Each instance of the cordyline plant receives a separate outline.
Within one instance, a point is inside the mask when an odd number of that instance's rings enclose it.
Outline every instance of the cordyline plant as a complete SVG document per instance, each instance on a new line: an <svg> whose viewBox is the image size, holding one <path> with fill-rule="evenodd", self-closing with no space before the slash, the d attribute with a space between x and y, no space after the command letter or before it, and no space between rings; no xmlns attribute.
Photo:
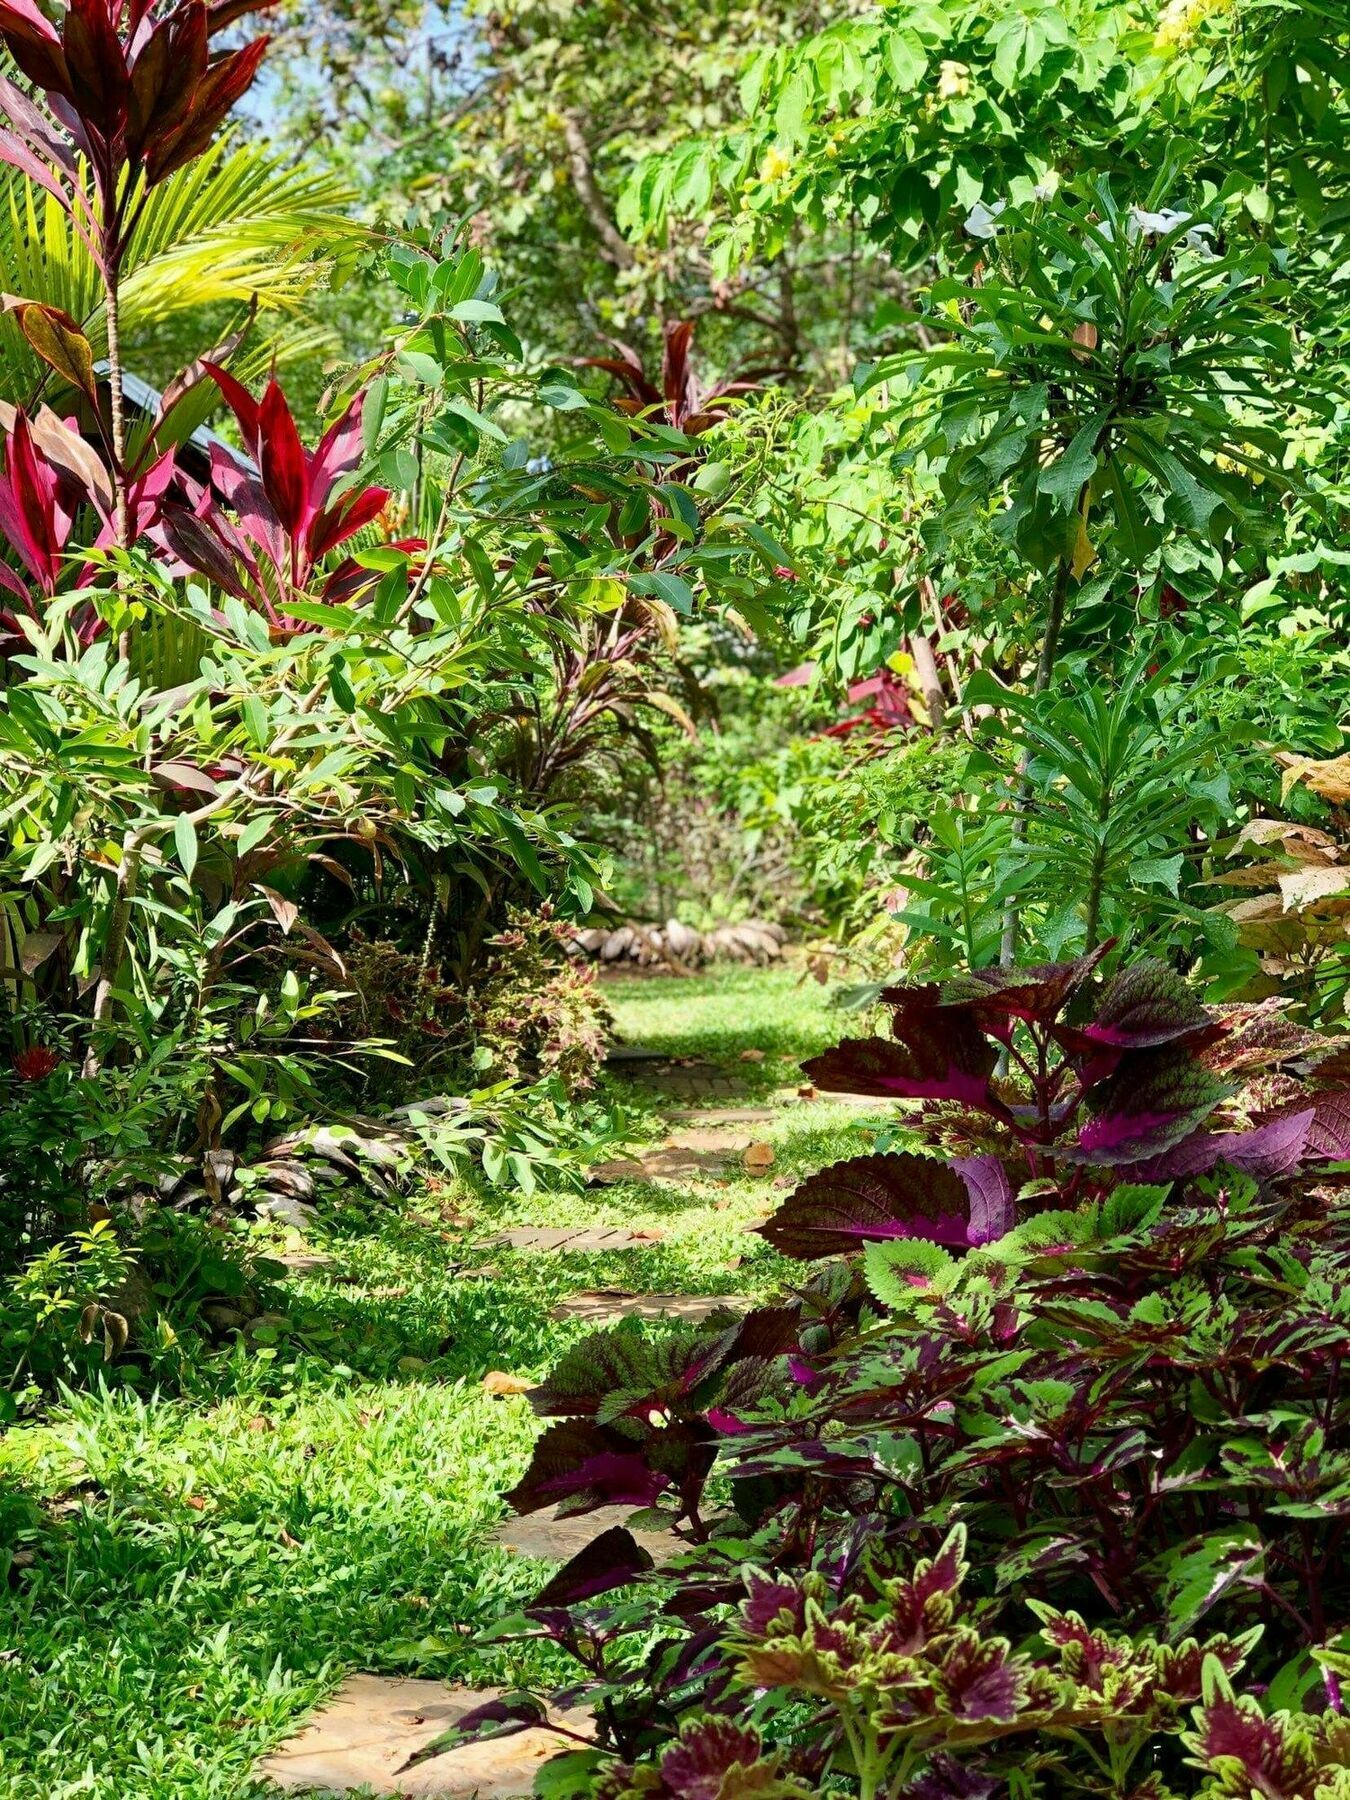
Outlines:
<svg viewBox="0 0 1350 1800"><path fill-rule="evenodd" d="M122 384L119 291L123 262L148 194L162 181L205 151L231 108L252 84L267 46L265 36L228 52L212 48L213 37L271 0L184 0L156 6L152 0L70 0L56 25L30 0L0 0L0 38L20 70L45 97L45 104L0 81L0 107L11 128L0 133L0 155L57 200L97 267L103 287L109 373L108 452L113 485L114 538L118 547L128 549L134 536ZM20 325L38 355L87 397L103 424L90 347L80 325L55 309L18 302Z"/></svg>
<svg viewBox="0 0 1350 1800"><path fill-rule="evenodd" d="M1278 1004L1210 1011L1168 969L1145 963L1097 985L1098 951L1071 964L974 973L948 985L891 989L894 1038L851 1041L806 1065L818 1086L922 1103L913 1130L933 1148L853 1159L810 1178L760 1230L784 1253L822 1266L779 1304L651 1343L626 1328L599 1334L572 1349L533 1399L551 1424L510 1500L519 1511L628 1505L696 1546L658 1578L612 1535L594 1545L588 1599L601 1592L606 1555L619 1583L672 1581L668 1653L622 1658L624 1632L650 1627L652 1596L639 1596L634 1623L582 1629L583 1602L529 1611L534 1627L589 1660L609 1746L623 1758L673 1740L689 1711L727 1705L743 1644L723 1610L743 1596L746 1565L783 1587L780 1625L796 1659L779 1688L756 1663L766 1744L795 1743L805 1668L831 1670L826 1763L872 1793L950 1795L1002 1793L998 1757L923 1706L904 1761L901 1724L916 1692L903 1660L855 1666L884 1615L869 1610L894 1591L875 1572L950 1552L954 1524L967 1532L976 1626L989 1634L1010 1602L1035 1603L1044 1622L1077 1614L1087 1638L1123 1631L1158 1649L1202 1629L1241 1644L1257 1682L1340 1706L1339 1679L1325 1655L1350 1628L1350 1405L1339 1378L1350 1344L1350 1224L1334 1162L1350 1158L1350 1096L1344 1050L1286 1020ZM1297 1733L1223 1698L1216 1680L1192 1745L1228 1794L1262 1741L1307 1773ZM1136 1765L1160 1733L1179 1772L1181 1730L1197 1687L1167 1725L1154 1720L1132 1738L1113 1714L1106 1782L1057 1773L1064 1790L1162 1797ZM1030 1669L1000 1716L1054 1741L1054 1721L1028 1702ZM656 1757L632 1781L632 1792L664 1793ZM819 1782L823 1766L805 1757L785 1773ZM983 1639L980 1653L996 1671L1010 1652ZM1314 1754L1335 1761L1343 1735L1334 1730ZM731 1508L708 1507L716 1471ZM1111 1692L1129 1715L1134 1676ZM1260 1793L1314 1794L1293 1782Z"/></svg>
<svg viewBox="0 0 1350 1800"><path fill-rule="evenodd" d="M205 366L233 411L253 465L244 467L222 444L212 444L210 486L203 488L182 480L186 501L164 508L163 542L182 561L266 615L274 627L294 627L286 606L309 596L317 564L379 516L389 497L387 488L352 485L352 478L365 457L361 422L365 395L358 392L312 452L304 449L292 412L275 377L268 382L260 401L224 369L208 362ZM346 568L329 577L329 587L346 587Z"/></svg>

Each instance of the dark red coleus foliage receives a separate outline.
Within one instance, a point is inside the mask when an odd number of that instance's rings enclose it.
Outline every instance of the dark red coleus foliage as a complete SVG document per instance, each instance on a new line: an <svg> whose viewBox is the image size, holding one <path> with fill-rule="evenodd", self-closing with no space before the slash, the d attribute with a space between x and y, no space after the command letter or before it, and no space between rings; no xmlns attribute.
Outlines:
<svg viewBox="0 0 1350 1800"><path fill-rule="evenodd" d="M221 445L213 446L210 486L199 489L184 483L187 500L164 507L162 533L166 545L182 562L264 611L276 626L293 625L286 603L307 594L318 563L378 517L388 498L388 489L352 484L364 454L361 420L365 394L357 395L312 451L305 449L282 389L273 378L258 401L226 370L207 364L237 421L253 467L245 467ZM352 585L344 568L332 577L335 588L348 593Z"/></svg>
<svg viewBox="0 0 1350 1800"><path fill-rule="evenodd" d="M1338 1081L1266 1117L1209 1128L1212 1118L1238 1094L1230 1077L1245 1031L1202 1006L1182 979L1159 962L1127 967L1099 991L1092 982L1106 946L1073 962L1030 969L975 971L952 982L890 988L880 998L891 1010L891 1036L848 1040L804 1065L820 1090L927 1103L912 1125L935 1142L964 1141L983 1154L940 1165L911 1154L858 1158L812 1176L762 1231L788 1255L829 1255L864 1237L924 1237L940 1243L987 1242L1012 1228L1018 1188L1028 1187L1022 1210L1064 1206L1099 1195L1118 1182L1171 1180L1203 1174L1222 1162L1263 1178L1289 1171L1305 1157L1350 1154L1350 1110ZM1275 1033L1268 1012L1249 1018L1247 1055L1273 1064L1326 1043L1291 1028Z"/></svg>
<svg viewBox="0 0 1350 1800"><path fill-rule="evenodd" d="M1350 1218L1335 1161L1350 1158L1345 1053L1286 1019L1277 1003L1209 1010L1171 971L1146 963L1101 984L1097 956L1037 969L976 972L946 986L891 989L892 1037L848 1042L807 1066L816 1085L906 1100L916 1148L846 1162L807 1180L762 1231L789 1255L819 1261L810 1281L777 1305L652 1344L625 1328L578 1344L535 1400L554 1423L511 1501L523 1511L560 1499L573 1512L616 1502L665 1516L692 1545L672 1570L641 1570L626 1534L607 1533L527 1618L526 1628L567 1648L588 1671L575 1697L602 1700L605 1741L621 1760L605 1793L676 1793L661 1761L691 1713L736 1716L740 1679L776 1695L764 1717L812 1695L821 1712L764 1780L822 1785L842 1765L840 1709L864 1686L894 1733L929 1731L911 1782L886 1789L918 1799L1001 1792L1004 1732L1030 1732L1050 1771L1071 1722L1039 1688L1047 1666L999 1638L1010 1605L1039 1605L1043 1642L1093 1700L1074 1695L1118 1742L1137 1732L1139 1795L1192 1762L1245 1777L1255 1765L1258 1709L1213 1691L1188 1739L1186 1709L1200 1699L1202 1653L1183 1639L1202 1628L1225 1669L1247 1654L1258 1685L1292 1668L1337 1705L1338 1688L1306 1658L1350 1629L1350 1403L1339 1374L1350 1349ZM905 1666L924 1605L894 1572L924 1555L930 1582L958 1518L969 1535L971 1614L923 1706ZM652 1606L661 1596L669 1635L651 1648ZM1275 1721L1266 1736L1287 1761L1293 1730ZM729 1507L708 1506L711 1474L723 1478ZM1122 1634L1155 1633L1139 1656ZM1150 1711L1161 1681L1171 1712Z"/></svg>

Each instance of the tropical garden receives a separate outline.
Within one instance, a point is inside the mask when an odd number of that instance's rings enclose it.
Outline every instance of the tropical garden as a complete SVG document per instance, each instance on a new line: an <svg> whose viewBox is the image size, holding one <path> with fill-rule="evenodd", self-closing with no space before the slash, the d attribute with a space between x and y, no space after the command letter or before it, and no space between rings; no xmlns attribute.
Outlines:
<svg viewBox="0 0 1350 1800"><path fill-rule="evenodd" d="M1334 0L676 1L654 13L603 0L0 0L0 1796L23 1800L265 1800L281 1791L584 1800L1350 1800L1350 587L1350 12Z"/></svg>

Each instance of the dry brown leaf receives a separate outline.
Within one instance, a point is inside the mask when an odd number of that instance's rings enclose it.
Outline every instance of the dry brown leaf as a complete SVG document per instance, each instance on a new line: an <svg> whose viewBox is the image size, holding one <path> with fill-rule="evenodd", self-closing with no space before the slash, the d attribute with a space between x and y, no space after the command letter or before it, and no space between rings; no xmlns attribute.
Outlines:
<svg viewBox="0 0 1350 1800"><path fill-rule="evenodd" d="M1335 805L1350 804L1350 756L1345 755L1327 760L1306 759L1283 753L1275 758L1285 769L1282 785L1282 798L1286 797L1293 787L1303 785L1313 793Z"/></svg>
<svg viewBox="0 0 1350 1800"><path fill-rule="evenodd" d="M1332 905L1339 901L1350 907L1350 869L1318 867L1312 867L1281 874L1278 880L1284 911L1288 912Z"/></svg>
<svg viewBox="0 0 1350 1800"><path fill-rule="evenodd" d="M740 1053L739 1061L750 1063L761 1063L765 1060L766 1054L763 1050L755 1048L748 1048Z"/></svg>
<svg viewBox="0 0 1350 1800"><path fill-rule="evenodd" d="M488 1371L482 1381L482 1388L485 1393L497 1397L522 1395L530 1391L537 1384L531 1379L498 1370Z"/></svg>
<svg viewBox="0 0 1350 1800"><path fill-rule="evenodd" d="M1237 856L1250 845L1265 847L1277 842L1285 853L1302 861L1336 862L1340 857L1340 848L1329 834L1313 827L1286 820L1257 819L1249 822L1241 831L1229 856Z"/></svg>

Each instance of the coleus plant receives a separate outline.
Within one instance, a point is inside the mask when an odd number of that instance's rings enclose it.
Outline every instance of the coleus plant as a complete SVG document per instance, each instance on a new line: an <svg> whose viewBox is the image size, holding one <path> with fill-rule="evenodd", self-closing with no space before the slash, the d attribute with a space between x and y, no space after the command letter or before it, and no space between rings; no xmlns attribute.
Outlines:
<svg viewBox="0 0 1350 1800"><path fill-rule="evenodd" d="M854 1158L810 1177L762 1231L771 1243L793 1257L836 1254L877 1238L915 1238L955 1247L979 1246L999 1239L1026 1213L1097 1198L1121 1181L1164 1181L1203 1174L1221 1161L1262 1178L1287 1173L1307 1154L1337 1154L1340 1090L1255 1123L1211 1130L1212 1115L1237 1093L1229 1077L1238 1068L1331 1049L1325 1040L1262 1015L1246 1034L1200 1003L1184 980L1160 962L1142 962L1124 969L1100 991L1088 985L1109 944L1071 962L1023 969L981 968L947 983L892 987L879 996L892 1013L892 1036L848 1040L803 1066L819 1090L926 1103L924 1112L906 1121L911 1135L973 1151L946 1161L909 1151Z"/></svg>
<svg viewBox="0 0 1350 1800"><path fill-rule="evenodd" d="M691 1539L668 1610L688 1635L623 1679L641 1690L633 1732L675 1730L683 1711L718 1694L717 1607L732 1604L742 1564L785 1582L804 1569L828 1567L846 1599L873 1555L938 1553L954 1522L969 1531L974 1585L988 1607L1014 1598L1082 1616L1089 1628L1161 1633L1170 1644L1201 1626L1244 1638L1262 1624L1256 1673L1285 1693L1339 1695L1315 1659L1350 1630L1350 1408L1339 1374L1350 1347L1350 1224L1335 1163L1350 1156L1345 1052L1287 1019L1278 1003L1207 1010L1170 971L1144 965L1097 989L1090 957L1044 969L982 972L942 988L892 990L895 1037L850 1043L807 1066L816 1083L919 1101L914 1134L931 1149L857 1159L808 1180L761 1229L785 1253L819 1267L778 1305L650 1345L626 1328L578 1344L535 1398L553 1424L510 1500L522 1512L556 1501L573 1513L616 1502ZM566 1604L546 1632L615 1661ZM707 1480L716 1471L731 1506L709 1509Z"/></svg>
<svg viewBox="0 0 1350 1800"><path fill-rule="evenodd" d="M1266 1793L1313 1797L1315 1786L1262 1787L1262 1770L1328 1774L1350 1753L1350 1732L1334 1713L1297 1729L1287 1715L1271 1720L1232 1686L1262 1636L1259 1625L1236 1638L1220 1632L1173 1642L1093 1628L1076 1611L988 1603L972 1594L966 1528L955 1525L928 1558L880 1539L864 1520L841 1549L794 1576L744 1566L714 1581L651 1572L651 1559L623 1528L612 1529L567 1564L523 1613L502 1623L491 1637L551 1640L579 1665L581 1678L560 1697L570 1710L561 1719L531 1693L506 1694L469 1714L412 1760L419 1764L463 1743L543 1728L556 1731L562 1754L548 1766L536 1791L606 1800L801 1800L820 1792L856 1791L863 1800L994 1800L1018 1771L1038 1784L1033 1791L1166 1800L1188 1763L1218 1778L1203 1793ZM582 1704L592 1711L594 1731L580 1729Z"/></svg>

